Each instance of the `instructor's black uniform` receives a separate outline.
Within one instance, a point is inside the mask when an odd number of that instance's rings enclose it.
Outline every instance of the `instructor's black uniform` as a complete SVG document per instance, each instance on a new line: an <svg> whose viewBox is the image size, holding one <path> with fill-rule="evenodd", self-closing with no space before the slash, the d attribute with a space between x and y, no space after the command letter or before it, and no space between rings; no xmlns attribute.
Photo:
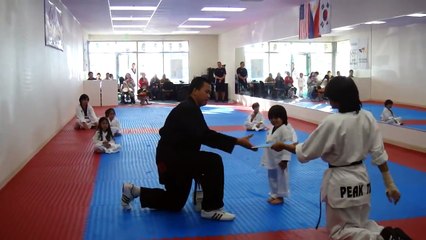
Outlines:
<svg viewBox="0 0 426 240"><path fill-rule="evenodd" d="M181 103L170 112L163 127L160 130L160 139L158 143L156 154L156 160L159 176L160 183L165 185L166 190L160 189L154 189L141 187L141 206L150 208L177 211L181 209L185 204L191 189L193 179L195 178L199 180L202 186L204 196L202 205L202 209L207 210L214 210L223 207L224 171L221 157L217 154L199 150L202 144L231 153L236 143L237 139L217 132L209 129L200 108L190 96L188 99Z"/></svg>

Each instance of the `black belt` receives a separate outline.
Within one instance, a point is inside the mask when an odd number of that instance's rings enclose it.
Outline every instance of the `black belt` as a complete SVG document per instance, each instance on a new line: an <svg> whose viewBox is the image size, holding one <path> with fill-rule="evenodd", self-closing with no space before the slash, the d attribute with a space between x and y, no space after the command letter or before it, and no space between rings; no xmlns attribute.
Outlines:
<svg viewBox="0 0 426 240"><path fill-rule="evenodd" d="M336 166L329 164L329 168L335 168L344 167L353 166L357 165L362 164L362 160L354 162L353 162L347 165L340 166Z"/></svg>

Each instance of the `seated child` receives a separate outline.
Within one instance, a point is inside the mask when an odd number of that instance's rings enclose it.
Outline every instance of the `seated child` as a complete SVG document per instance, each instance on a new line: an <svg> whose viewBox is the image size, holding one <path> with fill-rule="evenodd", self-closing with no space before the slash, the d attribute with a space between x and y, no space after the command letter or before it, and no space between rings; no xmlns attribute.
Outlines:
<svg viewBox="0 0 426 240"><path fill-rule="evenodd" d="M75 129L85 129L96 128L98 123L98 119L95 113L93 108L89 103L89 96L86 94L82 94L79 98L79 104L76 109L76 120Z"/></svg>
<svg viewBox="0 0 426 240"><path fill-rule="evenodd" d="M104 117L101 117L99 121L97 130L95 134L92 138L95 146L95 152L100 153L114 153L119 151L120 147L120 145L115 143L108 118Z"/></svg>
<svg viewBox="0 0 426 240"><path fill-rule="evenodd" d="M111 128L111 129L113 136L121 135L121 131L120 124L116 116L115 110L112 108L110 108L105 111L105 117L107 117L109 121Z"/></svg>
<svg viewBox="0 0 426 240"><path fill-rule="evenodd" d="M265 148L262 158L262 164L267 170L270 190L268 202L273 205L284 204L284 197L287 197L289 193L288 164L291 158L291 152L285 151L278 152L270 148ZM268 112L268 117L274 127L268 131L266 142L272 144L279 142L297 142L297 137L295 131L288 122L286 109L280 105L273 105Z"/></svg>
<svg viewBox="0 0 426 240"><path fill-rule="evenodd" d="M393 101L389 99L384 102L384 108L381 114L381 121L385 123L397 125L403 125L401 117L398 117L394 116L394 114L392 110L393 102Z"/></svg>
<svg viewBox="0 0 426 240"><path fill-rule="evenodd" d="M244 125L248 131L254 131L265 130L266 128L266 127L263 122L264 122L263 116L262 115L259 111L260 106L257 102L252 105L253 113L249 115Z"/></svg>

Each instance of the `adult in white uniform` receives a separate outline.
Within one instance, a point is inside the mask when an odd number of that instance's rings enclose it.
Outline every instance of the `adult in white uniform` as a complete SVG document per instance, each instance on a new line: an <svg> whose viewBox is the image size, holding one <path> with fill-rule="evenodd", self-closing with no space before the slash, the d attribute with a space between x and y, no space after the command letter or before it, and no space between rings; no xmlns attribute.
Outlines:
<svg viewBox="0 0 426 240"><path fill-rule="evenodd" d="M120 135L121 135L121 129L119 121L116 116L116 114L114 108L110 108L105 111L105 116L109 121L111 129L113 136Z"/></svg>
<svg viewBox="0 0 426 240"><path fill-rule="evenodd" d="M329 98L331 106L338 109L338 113L327 116L312 133L304 143L296 144L275 143L272 147L275 151L286 150L296 153L298 159L302 164L319 157L329 164L329 169L324 173L321 191L321 199L326 202L327 215L326 223L331 239L375 239L379 240L402 239L410 239L400 228L381 227L374 221L368 219L370 208L370 180L365 166L363 162L367 154L371 154L373 164L378 166L382 175L386 189L386 194L390 201L396 204L400 198L400 194L390 174L387 164L388 156L384 148L384 144L375 119L370 112L361 109L362 104L359 99L359 93L353 79L344 77L337 77L326 86L325 95Z"/></svg>
<svg viewBox="0 0 426 240"><path fill-rule="evenodd" d="M266 128L266 126L264 124L264 120L263 116L259 111L260 106L257 102L251 105L253 110L252 114L250 114L244 124L246 129L246 130L253 131L265 130Z"/></svg>
<svg viewBox="0 0 426 240"><path fill-rule="evenodd" d="M100 117L98 128L92 139L95 146L95 152L102 153L114 153L119 151L120 147L120 145L115 143L112 133L108 118L106 117Z"/></svg>
<svg viewBox="0 0 426 240"><path fill-rule="evenodd" d="M79 99L79 104L76 108L76 120L75 129L88 129L92 128L97 127L98 119L95 113L93 108L89 103L89 98L87 94L82 94Z"/></svg>
<svg viewBox="0 0 426 240"><path fill-rule="evenodd" d="M268 178L270 191L269 196L268 203L275 205L284 203L284 197L288 197L289 193L289 186L288 163L291 158L291 153L285 150L278 152L269 148L265 148L261 162L268 172ZM288 121L286 109L280 105L273 105L268 112L268 117L274 127L269 130L266 138L266 142L272 144L278 142L297 142L297 136L292 126Z"/></svg>
<svg viewBox="0 0 426 240"><path fill-rule="evenodd" d="M389 99L387 99L384 103L384 108L381 114L381 121L388 124L401 125L403 125L401 117L396 117L392 111L393 101Z"/></svg>

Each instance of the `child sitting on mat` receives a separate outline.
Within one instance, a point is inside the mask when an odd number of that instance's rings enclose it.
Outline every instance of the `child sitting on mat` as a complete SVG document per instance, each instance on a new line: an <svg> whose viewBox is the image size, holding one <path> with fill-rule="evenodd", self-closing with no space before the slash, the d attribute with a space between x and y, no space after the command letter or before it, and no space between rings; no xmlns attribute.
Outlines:
<svg viewBox="0 0 426 240"><path fill-rule="evenodd" d="M92 138L95 146L95 152L100 153L114 153L119 151L120 147L120 145L115 143L111 129L109 121L106 117L101 117L99 121L97 130L95 134Z"/></svg>
<svg viewBox="0 0 426 240"><path fill-rule="evenodd" d="M249 115L244 125L245 125L246 130L251 131L255 131L264 130L267 128L266 127L263 122L264 122L263 116L262 115L259 111L260 106L257 102L251 105L253 110L252 114Z"/></svg>
<svg viewBox="0 0 426 240"><path fill-rule="evenodd" d="M105 117L107 117L109 121L111 129L113 136L121 135L121 129L120 124L116 116L115 110L112 108L110 108L105 111Z"/></svg>

